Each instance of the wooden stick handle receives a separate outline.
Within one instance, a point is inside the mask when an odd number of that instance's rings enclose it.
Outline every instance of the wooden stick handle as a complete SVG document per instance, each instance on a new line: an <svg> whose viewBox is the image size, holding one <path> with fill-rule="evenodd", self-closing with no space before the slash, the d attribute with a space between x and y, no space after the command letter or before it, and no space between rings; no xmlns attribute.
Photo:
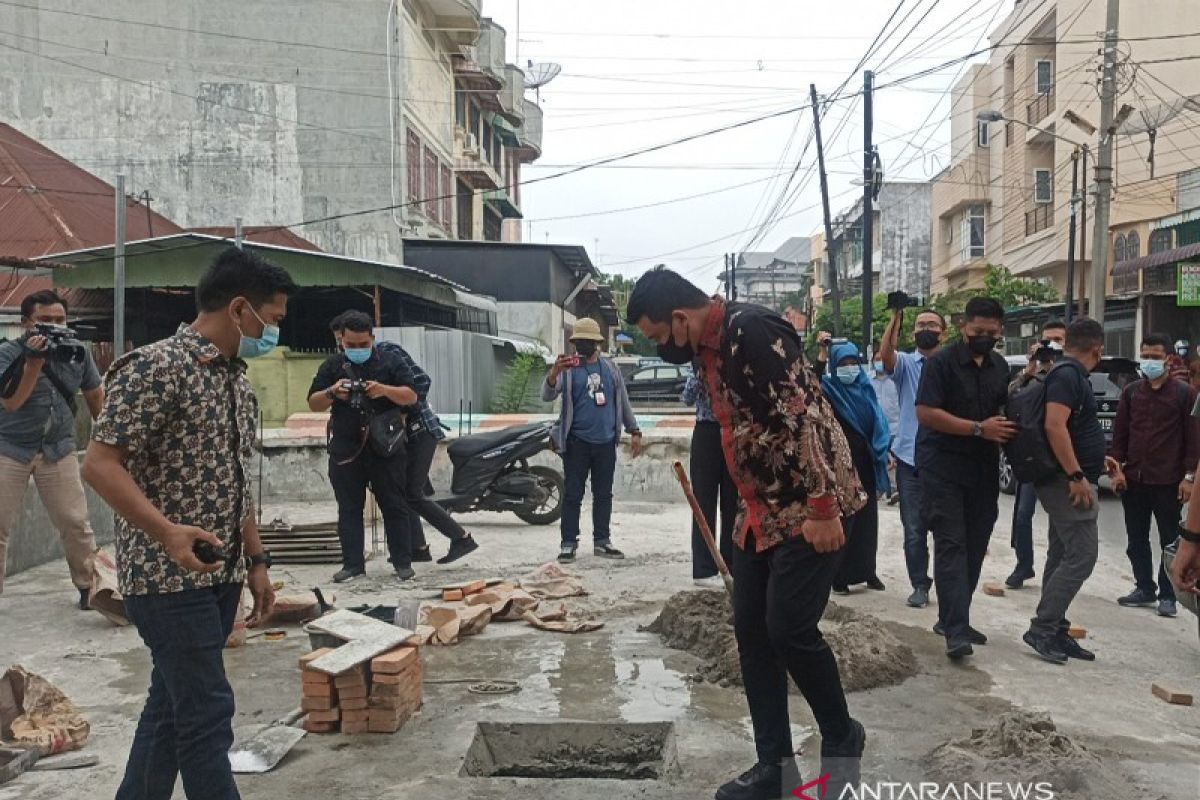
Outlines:
<svg viewBox="0 0 1200 800"><path fill-rule="evenodd" d="M705 542L721 575L726 576L730 575L728 567L721 554L711 529L695 496L685 469L681 462L675 461L673 467L677 478L691 507L694 518Z"/></svg>

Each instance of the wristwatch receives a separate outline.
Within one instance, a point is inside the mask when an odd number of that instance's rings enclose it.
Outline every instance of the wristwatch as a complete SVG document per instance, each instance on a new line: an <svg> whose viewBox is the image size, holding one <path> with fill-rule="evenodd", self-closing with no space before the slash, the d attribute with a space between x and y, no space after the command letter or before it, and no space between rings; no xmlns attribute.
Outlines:
<svg viewBox="0 0 1200 800"><path fill-rule="evenodd" d="M1183 523L1180 523L1178 527L1178 536L1185 541L1195 544L1200 544L1200 533L1190 531L1184 527Z"/></svg>
<svg viewBox="0 0 1200 800"><path fill-rule="evenodd" d="M972 429L972 435L978 438L982 438L983 434L983 428L982 423L978 422L974 422Z"/></svg>
<svg viewBox="0 0 1200 800"><path fill-rule="evenodd" d="M1183 481L1189 483L1194 483L1196 475L1196 472L1189 472L1185 474Z"/></svg>
<svg viewBox="0 0 1200 800"><path fill-rule="evenodd" d="M270 568L274 562L269 551L264 551L261 553L247 557L248 568L253 568L260 565Z"/></svg>
<svg viewBox="0 0 1200 800"><path fill-rule="evenodd" d="M1077 471L1067 476L1070 482L1079 482L1085 480L1086 477L1084 471Z"/></svg>

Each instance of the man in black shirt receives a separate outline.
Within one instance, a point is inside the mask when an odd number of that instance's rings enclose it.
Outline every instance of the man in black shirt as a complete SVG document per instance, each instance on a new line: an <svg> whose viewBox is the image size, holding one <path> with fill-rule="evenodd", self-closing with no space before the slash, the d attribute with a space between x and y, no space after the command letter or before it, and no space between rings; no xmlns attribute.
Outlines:
<svg viewBox="0 0 1200 800"><path fill-rule="evenodd" d="M329 437L329 477L338 505L338 529L344 567L332 577L338 583L365 575L363 515L366 489L370 485L382 513L391 562L400 581L413 579L410 510L404 496L406 456L403 450L386 458L375 452L369 440L369 425L372 417L398 407L413 406L419 400L411 373L396 354L375 347L371 318L361 312L349 312L343 316L342 352L329 358L320 367L310 387L309 408L315 412L330 410ZM354 381L366 382L361 389L353 391Z"/></svg>
<svg viewBox="0 0 1200 800"><path fill-rule="evenodd" d="M1104 330L1097 321L1081 317L1068 326L1064 358L1045 378L1045 428L1047 440L1061 468L1061 474L1035 487L1040 501L1050 519L1049 546L1040 602L1024 639L1045 661L1062 664L1070 657L1091 661L1096 657L1068 636L1067 609L1094 568L1098 553L1098 508L1096 484L1104 468L1106 441L1097 417L1098 407L1088 373L1100 362L1104 347Z"/></svg>
<svg viewBox="0 0 1200 800"><path fill-rule="evenodd" d="M998 514L999 474L999 447L1015 435L1016 426L999 414L1007 398L1008 364L995 348L1003 329L1004 310L994 299L978 297L967 302L958 343L944 348L926 361L916 401L919 430L915 452L922 490L922 510L935 542L934 582L939 602L939 621L933 630L947 639L947 656L957 660L973 653L973 644L986 644L986 637L970 626L970 600L977 586L990 536Z"/></svg>

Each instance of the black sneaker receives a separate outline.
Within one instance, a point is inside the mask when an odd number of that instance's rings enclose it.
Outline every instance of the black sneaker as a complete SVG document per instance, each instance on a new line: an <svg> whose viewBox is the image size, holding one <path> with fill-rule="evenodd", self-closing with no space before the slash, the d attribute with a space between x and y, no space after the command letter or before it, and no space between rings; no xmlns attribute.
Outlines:
<svg viewBox="0 0 1200 800"><path fill-rule="evenodd" d="M1087 661L1095 661L1096 658L1095 653L1082 647L1075 639L1064 633L1062 633L1056 638L1055 642L1060 650L1069 658Z"/></svg>
<svg viewBox="0 0 1200 800"><path fill-rule="evenodd" d="M477 550L479 546L475 540L468 534L462 538L452 541L447 555L437 560L437 564L449 564Z"/></svg>
<svg viewBox="0 0 1200 800"><path fill-rule="evenodd" d="M867 588L876 591L885 591L886 587L884 583L877 576L873 576L866 581Z"/></svg>
<svg viewBox="0 0 1200 800"><path fill-rule="evenodd" d="M916 588L909 597L906 602L909 607L918 608L923 608L927 606L929 602L929 593L928 589L922 588Z"/></svg>
<svg viewBox="0 0 1200 800"><path fill-rule="evenodd" d="M973 645L985 645L989 642L986 635L970 626L967 627L966 639ZM945 631L940 621L933 626L933 632L938 635L945 636Z"/></svg>
<svg viewBox="0 0 1200 800"><path fill-rule="evenodd" d="M946 656L952 660L957 661L974 654L973 647L970 641L965 636L952 639L947 638L946 651Z"/></svg>
<svg viewBox="0 0 1200 800"><path fill-rule="evenodd" d="M785 758L780 764L758 763L735 779L721 786L715 794L715 800L774 800L791 795L792 791L800 785L800 774L794 758Z"/></svg>
<svg viewBox="0 0 1200 800"><path fill-rule="evenodd" d="M78 606L79 610L86 611L91 610L90 603L90 589L86 588L79 588L79 599Z"/></svg>
<svg viewBox="0 0 1200 800"><path fill-rule="evenodd" d="M409 566L396 566L394 569L394 573L397 579L402 582L414 579L416 575L415 571Z"/></svg>
<svg viewBox="0 0 1200 800"><path fill-rule="evenodd" d="M624 559L626 554L611 545L611 543L597 543L594 547L594 555L599 557L617 560Z"/></svg>
<svg viewBox="0 0 1200 800"><path fill-rule="evenodd" d="M429 546L427 545L423 548L413 550L411 556L411 561L414 563L431 563L433 559Z"/></svg>
<svg viewBox="0 0 1200 800"><path fill-rule="evenodd" d="M1162 599L1158 601L1157 610L1157 615L1165 617L1173 617L1177 616L1177 604L1176 600L1170 599Z"/></svg>
<svg viewBox="0 0 1200 800"><path fill-rule="evenodd" d="M1133 607L1152 606L1156 604L1157 600L1153 592L1148 592L1140 588L1135 588L1131 593L1117 599L1118 604L1124 607Z"/></svg>
<svg viewBox="0 0 1200 800"><path fill-rule="evenodd" d="M1005 586L1010 589L1017 590L1022 588L1024 582L1035 577L1035 572L1017 567L1005 581Z"/></svg>
<svg viewBox="0 0 1200 800"><path fill-rule="evenodd" d="M850 590L848 586L844 584L834 584L831 588L832 593L843 596L847 596L850 594Z"/></svg>
<svg viewBox="0 0 1200 800"><path fill-rule="evenodd" d="M334 583L341 583L353 580L360 577L365 576L365 568L360 567L356 568L351 568L347 567L340 570L331 578Z"/></svg>
<svg viewBox="0 0 1200 800"><path fill-rule="evenodd" d="M1068 657L1061 647L1058 638L1038 635L1031 631L1026 631L1023 635L1023 641L1035 650L1038 656L1049 663L1058 664L1066 664Z"/></svg>
<svg viewBox="0 0 1200 800"><path fill-rule="evenodd" d="M847 795L844 787L851 786L858 790L861 780L861 759L865 749L866 733L864 728L857 720L851 719L851 731L846 740L832 745L823 741L821 748L821 763L820 772L822 776L829 775L828 782L820 793L820 797L839 798Z"/></svg>
<svg viewBox="0 0 1200 800"><path fill-rule="evenodd" d="M557 558L559 563L573 563L576 558L576 546L572 544L563 544L560 549L560 552Z"/></svg>

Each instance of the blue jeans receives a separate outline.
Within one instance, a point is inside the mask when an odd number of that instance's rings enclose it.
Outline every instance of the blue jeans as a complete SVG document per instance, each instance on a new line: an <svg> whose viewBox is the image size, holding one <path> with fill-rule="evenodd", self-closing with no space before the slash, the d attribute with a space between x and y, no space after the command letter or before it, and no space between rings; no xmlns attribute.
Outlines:
<svg viewBox="0 0 1200 800"><path fill-rule="evenodd" d="M1017 483L1012 524L1011 546L1016 550L1017 561L1016 569L1033 576L1034 570L1033 522L1038 500L1034 485L1030 483Z"/></svg>
<svg viewBox="0 0 1200 800"><path fill-rule="evenodd" d="M153 666L149 694L136 729L123 780L116 794L116 800L170 800L179 776L188 800L240 800L227 754L233 743L232 720L235 708L233 691L224 671L223 649L234 623L242 587L241 583L163 594L124 597L126 612L150 651Z"/></svg>
<svg viewBox="0 0 1200 800"><path fill-rule="evenodd" d="M923 589L927 591L932 587L932 580L929 576L929 558L928 535L929 529L922 516L922 492L921 485L914 467L897 458L896 463L896 476L901 518L904 530L904 552L910 583L914 589Z"/></svg>
<svg viewBox="0 0 1200 800"><path fill-rule="evenodd" d="M615 442L599 445L589 443L575 437L569 437L563 454L565 487L564 509L561 521L561 538L564 545L577 545L580 534L581 508L589 475L591 479L593 503L593 536L596 544L605 544L611 541L610 525L612 512L613 488L617 451Z"/></svg>

